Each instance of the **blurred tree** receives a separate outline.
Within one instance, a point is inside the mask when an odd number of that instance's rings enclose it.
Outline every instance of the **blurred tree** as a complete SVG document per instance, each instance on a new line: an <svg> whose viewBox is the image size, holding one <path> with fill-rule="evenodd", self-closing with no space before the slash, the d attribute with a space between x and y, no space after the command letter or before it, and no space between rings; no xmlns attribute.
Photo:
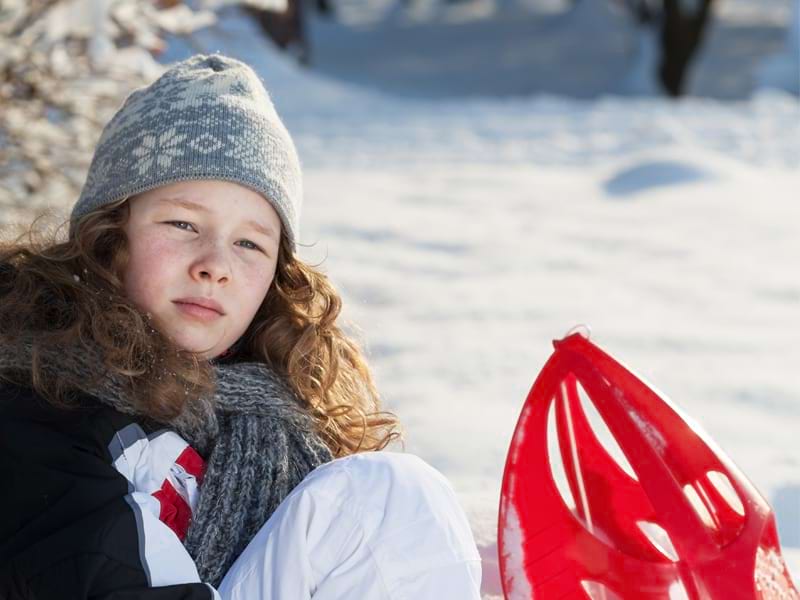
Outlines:
<svg viewBox="0 0 800 600"><path fill-rule="evenodd" d="M311 51L306 29L306 0L286 0L286 7L278 9L274 7L264 8L250 6L246 8L253 16L262 29L273 41L278 47L292 55L303 65L310 65ZM332 18L334 14L332 0L311 0L313 8L322 16Z"/></svg>
<svg viewBox="0 0 800 600"><path fill-rule="evenodd" d="M688 67L700 46L710 16L711 0L694 0L690 3L686 0L664 0L664 14L662 28L662 60L659 69L659 76L662 83L670 95L679 97L683 92L685 79Z"/></svg>
<svg viewBox="0 0 800 600"><path fill-rule="evenodd" d="M0 0L0 225L27 222L41 209L70 205L80 191L97 141L104 125L132 89L150 82L164 69L153 57L164 49L166 34L184 35L215 22L217 16L209 10L195 10L176 0ZM257 0L216 0L228 4L241 4Z"/></svg>
<svg viewBox="0 0 800 600"><path fill-rule="evenodd" d="M712 0L621 0L642 26L659 28L661 53L657 70L658 79L666 93L674 97L680 96L684 91L688 69L700 46L710 17Z"/></svg>
<svg viewBox="0 0 800 600"><path fill-rule="evenodd" d="M310 46L307 37L304 10L304 0L287 0L287 7L281 11L251 7L247 8L261 28L278 47L294 56L301 64L308 65L310 61Z"/></svg>

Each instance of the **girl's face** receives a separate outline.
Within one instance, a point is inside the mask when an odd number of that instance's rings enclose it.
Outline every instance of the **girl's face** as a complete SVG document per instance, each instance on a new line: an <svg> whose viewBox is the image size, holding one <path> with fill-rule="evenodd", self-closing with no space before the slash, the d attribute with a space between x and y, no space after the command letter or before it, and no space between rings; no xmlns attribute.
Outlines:
<svg viewBox="0 0 800 600"><path fill-rule="evenodd" d="M124 228L128 238L129 260L123 275L125 293L138 308L150 316L155 327L182 348L211 359L225 351L245 332L266 295L275 274L281 230L281 221L268 201L260 194L236 183L214 180L199 180L174 183L134 196L130 200L130 217Z"/></svg>

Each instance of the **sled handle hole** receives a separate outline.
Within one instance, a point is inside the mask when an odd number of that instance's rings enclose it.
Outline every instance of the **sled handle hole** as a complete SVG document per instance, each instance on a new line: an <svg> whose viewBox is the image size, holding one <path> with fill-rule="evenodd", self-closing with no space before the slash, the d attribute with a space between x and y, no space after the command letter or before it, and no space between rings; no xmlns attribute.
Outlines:
<svg viewBox="0 0 800 600"><path fill-rule="evenodd" d="M745 512L743 504L738 494L734 488L728 476L722 472L716 471L709 471L706 476L709 482L722 500L726 503L729 508L740 516L744 518Z"/></svg>
<svg viewBox="0 0 800 600"><path fill-rule="evenodd" d="M657 550L666 557L673 562L677 562L679 558L668 533L658 524L648 521L637 521L637 525L644 535Z"/></svg>

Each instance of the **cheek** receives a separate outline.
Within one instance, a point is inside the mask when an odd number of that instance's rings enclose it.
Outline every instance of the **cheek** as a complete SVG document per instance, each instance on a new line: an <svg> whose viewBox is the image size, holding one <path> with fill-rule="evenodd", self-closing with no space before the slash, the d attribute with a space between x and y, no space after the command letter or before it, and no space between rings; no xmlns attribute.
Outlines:
<svg viewBox="0 0 800 600"><path fill-rule="evenodd" d="M275 267L269 268L260 268L249 274L246 280L252 282L248 287L250 292L246 296L248 300L248 305L247 310L252 316L256 312L261 305L273 281L275 273Z"/></svg>
<svg viewBox="0 0 800 600"><path fill-rule="evenodd" d="M144 310L152 310L157 300L166 290L166 286L173 278L175 253L163 239L149 237L129 244L129 260L124 275L124 285L127 296Z"/></svg>

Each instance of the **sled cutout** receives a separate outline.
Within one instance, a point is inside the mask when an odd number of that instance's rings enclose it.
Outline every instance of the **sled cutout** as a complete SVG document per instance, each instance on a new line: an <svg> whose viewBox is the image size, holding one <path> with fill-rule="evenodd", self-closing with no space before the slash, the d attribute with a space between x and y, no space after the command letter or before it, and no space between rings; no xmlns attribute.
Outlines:
<svg viewBox="0 0 800 600"><path fill-rule="evenodd" d="M576 512L576 501L572 494L571 487L567 479L567 472L561 457L562 455L559 448L559 440L556 422L556 400L551 403L548 412L547 441L547 456L549 460L550 470L552 478L560 495L565 507L578 516Z"/></svg>
<svg viewBox="0 0 800 600"><path fill-rule="evenodd" d="M672 562L678 562L678 555L667 532L662 527L655 523L644 521L638 521L637 525L653 546L657 550Z"/></svg>
<svg viewBox="0 0 800 600"><path fill-rule="evenodd" d="M623 600L620 596L611 590L601 582L586 580L581 582L583 589L590 600Z"/></svg>
<svg viewBox="0 0 800 600"><path fill-rule="evenodd" d="M707 474L708 481L732 511L739 516L744 516L744 507L741 500L732 485L729 479L724 473L712 471Z"/></svg>
<svg viewBox="0 0 800 600"><path fill-rule="evenodd" d="M716 512L713 516L709 509L708 503L701 498L696 488L692 485L686 485L683 489L685 497L689 500L689 503L695 514L709 530L713 530L713 533L719 533L719 521L715 518Z"/></svg>
<svg viewBox="0 0 800 600"><path fill-rule="evenodd" d="M626 552L656 561L663 556L652 544L637 525L639 520L653 520L655 512L647 497L643 492L637 478L629 475L628 470L633 470L616 442L603 445L595 432L599 428L612 436L603 417L595 409L595 428L590 423L585 408L594 408L593 403L584 390L585 403L581 398L582 387L573 373L569 373L561 383L556 403L556 417L561 453L572 495L576 500L576 516L590 534L609 545L617 547ZM616 459L609 450L609 446L618 450L621 459Z"/></svg>
<svg viewBox="0 0 800 600"><path fill-rule="evenodd" d="M612 458L626 475L635 481L638 481L637 476L609 429L603 418L594 406L591 400L579 382L575 381L575 385L580 402L580 406L588 422L588 426L592 431L600 444L608 455Z"/></svg>
<svg viewBox="0 0 800 600"><path fill-rule="evenodd" d="M668 600L691 600L688 595L686 589L681 582L675 582L669 589L669 593Z"/></svg>
<svg viewBox="0 0 800 600"><path fill-rule="evenodd" d="M774 514L763 497L706 433L668 399L578 333L554 342L555 350L537 378L527 398L511 442L504 475L498 529L498 546L503 589L508 600L597 600L800 600L780 553ZM560 492L555 471L560 463L564 475ZM601 442L604 426L616 445ZM631 472L615 455L619 450Z"/></svg>

